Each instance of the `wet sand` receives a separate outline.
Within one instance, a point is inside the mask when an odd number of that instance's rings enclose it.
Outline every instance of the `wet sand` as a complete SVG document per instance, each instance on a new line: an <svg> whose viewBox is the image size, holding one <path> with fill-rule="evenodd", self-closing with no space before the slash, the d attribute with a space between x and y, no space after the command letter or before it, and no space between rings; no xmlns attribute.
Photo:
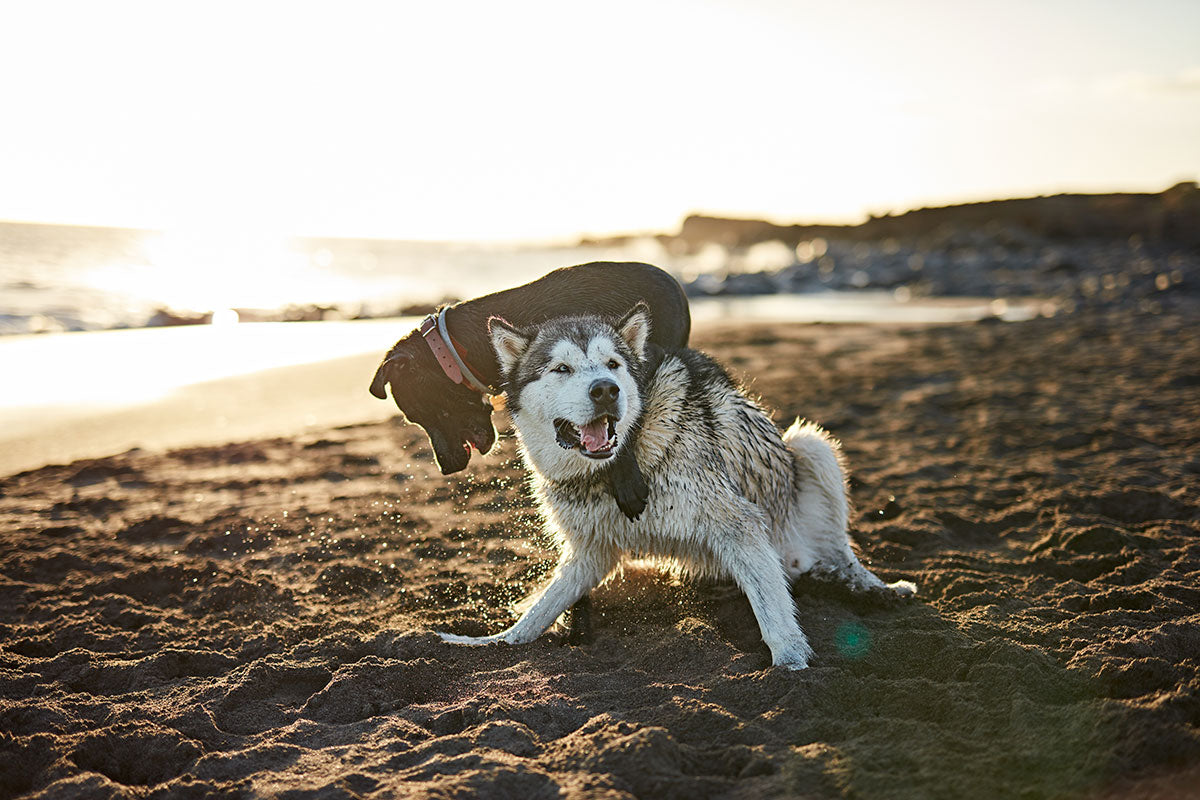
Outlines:
<svg viewBox="0 0 1200 800"><path fill-rule="evenodd" d="M807 581L794 588L799 617L818 656L801 674L773 669L746 600L730 584L695 584L637 568L595 593L595 643L566 647L553 633L526 647L457 648L442 644L430 630L478 633L499 629L552 563L511 437L456 477L441 477L421 432L396 420L166 452L148 449L0 478L0 796L57 797L452 797L1196 797L1200 760L1200 343L1193 314L1149 315L1112 309L1023 322L941 326L706 324L692 339L745 377L784 422L796 415L817 419L842 439L853 472L854 540L880 576L917 581L917 601L883 607Z"/></svg>

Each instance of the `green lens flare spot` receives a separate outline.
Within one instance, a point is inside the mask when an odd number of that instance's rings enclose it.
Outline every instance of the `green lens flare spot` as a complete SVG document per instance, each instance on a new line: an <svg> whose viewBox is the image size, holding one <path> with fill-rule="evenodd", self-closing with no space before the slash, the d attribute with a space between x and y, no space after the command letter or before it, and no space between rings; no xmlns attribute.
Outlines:
<svg viewBox="0 0 1200 800"><path fill-rule="evenodd" d="M845 658L855 660L863 658L871 648L871 636L866 627L859 623L854 621L843 623L837 630L835 636L835 644L839 653Z"/></svg>

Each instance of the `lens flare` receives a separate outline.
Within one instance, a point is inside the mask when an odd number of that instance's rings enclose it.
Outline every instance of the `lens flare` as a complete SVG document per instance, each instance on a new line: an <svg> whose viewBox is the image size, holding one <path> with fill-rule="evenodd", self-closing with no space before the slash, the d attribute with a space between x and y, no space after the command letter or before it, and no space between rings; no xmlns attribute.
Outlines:
<svg viewBox="0 0 1200 800"><path fill-rule="evenodd" d="M871 647L871 636L867 628L860 623L853 621L841 624L837 630L835 636L835 645L839 653L845 658L852 660L858 660L864 657L869 651Z"/></svg>

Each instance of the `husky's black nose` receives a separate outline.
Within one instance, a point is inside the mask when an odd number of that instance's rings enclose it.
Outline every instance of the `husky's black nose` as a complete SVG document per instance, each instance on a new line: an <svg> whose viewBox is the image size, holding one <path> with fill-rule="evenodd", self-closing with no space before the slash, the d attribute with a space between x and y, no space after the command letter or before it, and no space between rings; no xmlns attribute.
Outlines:
<svg viewBox="0 0 1200 800"><path fill-rule="evenodd" d="M602 407L615 405L620 392L619 386L612 379L603 378L594 381L589 388L589 394L594 403L598 406Z"/></svg>

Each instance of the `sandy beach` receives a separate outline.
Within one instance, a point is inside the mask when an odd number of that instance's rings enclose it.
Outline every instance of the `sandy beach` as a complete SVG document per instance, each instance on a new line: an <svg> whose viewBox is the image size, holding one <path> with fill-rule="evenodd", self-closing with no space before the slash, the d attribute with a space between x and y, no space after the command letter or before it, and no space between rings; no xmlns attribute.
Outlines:
<svg viewBox="0 0 1200 800"><path fill-rule="evenodd" d="M880 607L807 580L794 587L799 618L818 656L799 674L773 668L747 601L731 584L691 583L635 567L595 593L595 643L568 647L553 633L528 646L461 649L440 643L432 630L476 634L498 630L553 563L511 435L457 476L440 476L421 430L396 420L305 426L277 439L230 430L228 442L166 450L150 447L0 477L0 797L230 797L762 798L767 797L1200 797L1200 338L1191 304L1169 313L1106 307L1020 322L908 325L703 323L692 340L731 367L786 422L798 414L819 421L842 440L853 475L853 539L880 576L917 582L916 601ZM364 398L373 365L316 366L306 380L337 381Z"/></svg>

